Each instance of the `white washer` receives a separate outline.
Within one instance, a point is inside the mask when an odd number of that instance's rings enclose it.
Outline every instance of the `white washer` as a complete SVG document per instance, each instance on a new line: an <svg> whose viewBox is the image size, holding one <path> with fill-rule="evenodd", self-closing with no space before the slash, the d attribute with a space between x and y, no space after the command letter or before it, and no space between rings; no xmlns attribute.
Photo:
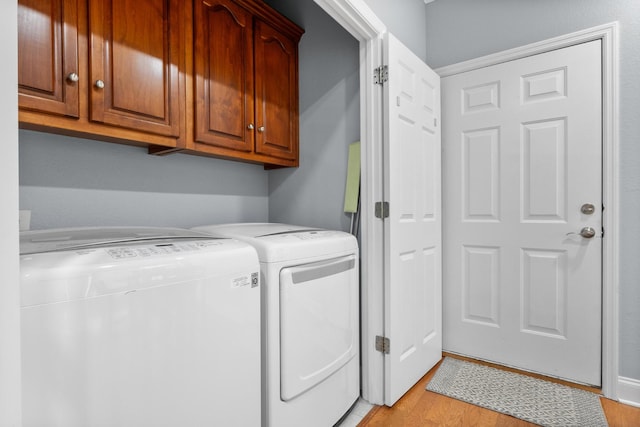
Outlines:
<svg viewBox="0 0 640 427"><path fill-rule="evenodd" d="M266 339L263 343L265 362L263 369L263 425L274 427L312 426L325 427L334 425L348 410L359 396L359 269L357 241L351 234L338 231L320 230L282 224L259 224L236 224L196 227L196 230L246 241L255 247L258 252L263 280L263 326Z"/></svg>
<svg viewBox="0 0 640 427"><path fill-rule="evenodd" d="M23 426L73 427L114 426L258 426L261 421L260 291L258 258L255 250L245 243L230 239L216 239L211 236L187 230L144 228L90 228L21 232L21 285Z"/></svg>

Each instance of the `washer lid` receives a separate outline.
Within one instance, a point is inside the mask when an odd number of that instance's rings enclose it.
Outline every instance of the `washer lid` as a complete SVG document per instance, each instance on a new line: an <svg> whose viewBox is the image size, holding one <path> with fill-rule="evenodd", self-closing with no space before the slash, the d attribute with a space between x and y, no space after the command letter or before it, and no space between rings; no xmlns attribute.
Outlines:
<svg viewBox="0 0 640 427"><path fill-rule="evenodd" d="M144 227L85 227L81 228L69 228L29 231L20 232L20 255L38 253L69 250L81 248L140 241L182 240L214 239L219 238L200 232L176 228Z"/></svg>

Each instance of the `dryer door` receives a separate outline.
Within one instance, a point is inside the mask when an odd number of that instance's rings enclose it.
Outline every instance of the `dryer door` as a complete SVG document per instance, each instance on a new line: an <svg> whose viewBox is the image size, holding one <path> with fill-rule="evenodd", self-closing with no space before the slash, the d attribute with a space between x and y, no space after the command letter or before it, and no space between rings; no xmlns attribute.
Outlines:
<svg viewBox="0 0 640 427"><path fill-rule="evenodd" d="M280 273L280 344L281 400L286 401L293 399L325 379L338 370L358 354L358 269L357 258L354 254L348 256L282 269Z"/></svg>

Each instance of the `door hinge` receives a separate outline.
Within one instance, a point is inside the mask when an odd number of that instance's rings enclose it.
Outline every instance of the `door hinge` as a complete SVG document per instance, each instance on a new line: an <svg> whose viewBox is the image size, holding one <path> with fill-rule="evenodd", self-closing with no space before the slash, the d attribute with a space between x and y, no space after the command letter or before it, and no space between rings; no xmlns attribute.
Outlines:
<svg viewBox="0 0 640 427"><path fill-rule="evenodd" d="M376 336L375 344L375 348L376 350L385 354L389 354L390 350L390 339L385 337L380 336Z"/></svg>
<svg viewBox="0 0 640 427"><path fill-rule="evenodd" d="M387 65L383 65L374 69L374 84L378 84L382 85L386 82L388 81L388 67Z"/></svg>
<svg viewBox="0 0 640 427"><path fill-rule="evenodd" d="M376 217L381 219L388 218L389 216L389 203L387 202L376 202L375 205L375 215Z"/></svg>

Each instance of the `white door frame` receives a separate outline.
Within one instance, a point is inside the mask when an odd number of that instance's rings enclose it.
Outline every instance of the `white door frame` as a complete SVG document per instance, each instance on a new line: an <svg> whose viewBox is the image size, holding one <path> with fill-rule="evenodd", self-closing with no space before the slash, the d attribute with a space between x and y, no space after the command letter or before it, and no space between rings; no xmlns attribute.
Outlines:
<svg viewBox="0 0 640 427"><path fill-rule="evenodd" d="M373 83L373 69L381 65L382 59L382 40L387 28L363 0L313 0L360 42L360 105L361 173L360 209L361 229L361 359L362 397L370 403L384 405L384 359L382 353L375 351L375 335L384 336L384 314L383 307L384 297L383 221L374 217L374 206L376 201L381 201L383 189L382 182L382 109L381 90Z"/></svg>
<svg viewBox="0 0 640 427"><path fill-rule="evenodd" d="M619 221L619 172L618 109L618 53L619 39L617 21L580 31L471 60L436 69L441 78L566 47L595 40L602 40L602 104L603 184L603 203L606 208L603 213L603 225L605 232L603 239L602 258L602 391L604 396L617 401L618 373L618 340L619 336L618 305L619 267L618 263Z"/></svg>
<svg viewBox="0 0 640 427"><path fill-rule="evenodd" d="M361 163L361 205L362 237L361 241L362 373L362 398L374 404L384 404L384 366L382 354L375 351L374 335L383 335L383 233L382 222L374 217L374 203L382 199L382 161L382 137L380 125L381 98L373 83L373 69L381 64L381 39L387 28L363 0L313 0L360 42ZM603 240L603 331L602 354L602 389L604 396L617 400L618 375L618 296L619 279L618 256L619 179L618 110L618 23L614 22L434 70L443 77L597 39L603 40L603 201L606 208L602 219L606 234Z"/></svg>
<svg viewBox="0 0 640 427"><path fill-rule="evenodd" d="M3 95L0 101L0 126L3 132L3 151L0 160L0 174L2 205L0 209L0 271L2 271L2 284L0 288L0 381L0 426L13 426L17 427L21 425L21 369L20 330L20 307L18 211L19 207L18 100L17 88L18 80L18 5L16 0L3 2L0 20L0 51L6 65L0 72L0 91Z"/></svg>

